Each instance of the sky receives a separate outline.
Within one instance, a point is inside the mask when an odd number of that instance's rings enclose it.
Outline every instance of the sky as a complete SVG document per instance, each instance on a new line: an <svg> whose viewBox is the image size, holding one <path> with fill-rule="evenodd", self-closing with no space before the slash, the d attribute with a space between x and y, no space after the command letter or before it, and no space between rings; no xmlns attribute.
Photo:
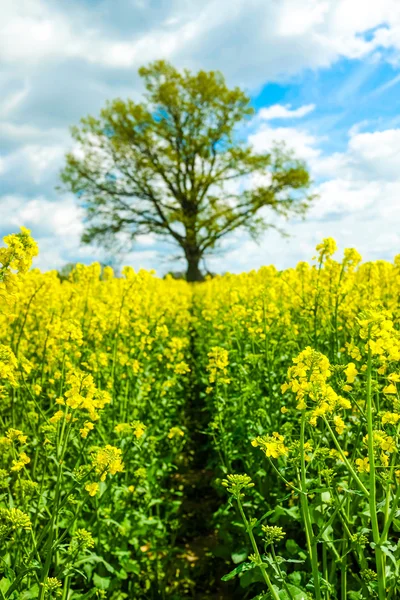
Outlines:
<svg viewBox="0 0 400 600"><path fill-rule="evenodd" d="M208 270L219 272L241 272L272 263L283 269L312 258L316 244L328 235L336 239L340 252L346 247L356 247L365 260L391 259L400 252L400 0L329 0L68 0L0 0L1 15L0 35L0 237L17 230L20 224L30 228L41 251L34 265L44 270L60 268L68 262L88 263L108 259L101 248L80 244L85 215L72 194L56 191L65 153L73 147L69 127L88 114L97 115L107 100L119 97L140 100L143 90L137 69L153 60L164 58L179 68L221 70L230 86L239 85L249 93L256 111L249 130L248 142L258 151L267 151L274 141L283 141L308 163L318 198L304 221L291 220L283 225L290 237L284 238L270 229L256 245L242 230L225 239L217 255L206 260ZM156 269L159 274L181 266L170 259L177 252L148 235L143 237L121 257L122 263L138 268Z"/></svg>

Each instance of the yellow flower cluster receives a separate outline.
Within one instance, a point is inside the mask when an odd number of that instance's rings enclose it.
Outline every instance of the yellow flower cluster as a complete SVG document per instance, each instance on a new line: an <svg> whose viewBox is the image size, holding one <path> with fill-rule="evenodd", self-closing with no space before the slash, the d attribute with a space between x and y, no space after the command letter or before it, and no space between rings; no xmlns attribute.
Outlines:
<svg viewBox="0 0 400 600"><path fill-rule="evenodd" d="M386 434L386 432L379 430L374 430L373 433L374 448L378 450L379 449L390 454L396 451L396 447L395 442L392 436ZM363 439L363 442L366 446L368 443L368 433Z"/></svg>
<svg viewBox="0 0 400 600"><path fill-rule="evenodd" d="M388 411L385 411L382 415L382 423L383 425L388 424L396 425L400 419L400 414Z"/></svg>
<svg viewBox="0 0 400 600"><path fill-rule="evenodd" d="M207 370L209 374L209 383L212 384L217 381L224 384L229 384L230 380L227 376L227 368L229 364L229 354L227 350L221 347L215 346L208 352L208 361ZM207 391L211 391L210 387Z"/></svg>
<svg viewBox="0 0 400 600"><path fill-rule="evenodd" d="M13 459L12 464L11 471L19 471L23 469L26 465L30 463L30 459L25 452L20 452L17 459Z"/></svg>
<svg viewBox="0 0 400 600"><path fill-rule="evenodd" d="M68 551L72 553L80 551L87 549L93 548L95 544L92 534L84 528L78 528L74 533L71 540Z"/></svg>
<svg viewBox="0 0 400 600"><path fill-rule="evenodd" d="M332 238L326 238L315 247L318 253L318 259L320 263L325 259L329 259L337 250L336 241Z"/></svg>
<svg viewBox="0 0 400 600"><path fill-rule="evenodd" d="M21 232L17 234L12 234L5 237L4 242L7 247L0 249L0 301L7 301L10 297L14 297L18 288L18 274L23 274L27 272L31 265L33 259L38 253L38 248L36 243L30 235L30 231L24 227L21 227Z"/></svg>
<svg viewBox="0 0 400 600"><path fill-rule="evenodd" d="M15 388L18 384L18 362L13 352L10 347L2 344L0 344L0 381L6 381Z"/></svg>
<svg viewBox="0 0 400 600"><path fill-rule="evenodd" d="M311 410L309 414L309 423L314 426L317 424L318 418L332 413L337 410L351 408L351 403L346 399L336 393L332 386L327 383L332 374L330 363L326 356L310 347L308 347L293 359L294 366L288 368L288 377L289 381L281 386L282 394L289 390L295 393L297 402L296 409L301 410L308 409L307 400L311 401ZM343 433L344 427L344 422L340 416L335 415L334 420L335 426L338 433ZM347 381L349 381L349 376L352 382L356 375L353 368L350 363L346 369Z"/></svg>
<svg viewBox="0 0 400 600"><path fill-rule="evenodd" d="M15 531L19 529L27 531L31 530L32 524L29 516L19 509L17 508L0 508L0 539L5 537L11 534Z"/></svg>
<svg viewBox="0 0 400 600"><path fill-rule="evenodd" d="M252 441L252 446L256 447L260 447L264 452L267 457L275 458L276 459L280 457L288 455L288 449L284 443L284 437L275 431L271 436L259 436Z"/></svg>
<svg viewBox="0 0 400 600"><path fill-rule="evenodd" d="M27 440L27 436L23 434L23 432L22 431L11 428L6 432L6 438L9 442L10 444L17 440L19 443L24 444Z"/></svg>
<svg viewBox="0 0 400 600"><path fill-rule="evenodd" d="M0 437L0 448L4 447L3 456L3 461L5 465L11 459L11 463L10 472L20 472L24 467L30 463L31 459L26 453L27 452L21 450L17 453L15 446L17 442L23 445L27 442L27 436L20 430L9 428L7 431L5 436Z"/></svg>
<svg viewBox="0 0 400 600"><path fill-rule="evenodd" d="M168 434L168 438L171 439L182 437L185 435L183 430L179 427L177 426L175 426L171 428Z"/></svg>
<svg viewBox="0 0 400 600"><path fill-rule="evenodd" d="M98 449L92 458L92 464L101 481L105 481L107 474L114 475L119 472L123 472L124 468L122 460L122 450L108 444L103 448Z"/></svg>
<svg viewBox="0 0 400 600"><path fill-rule="evenodd" d="M378 356L382 365L380 372L384 373L388 362L395 361L400 361L400 332L395 327L389 311L378 309L370 309L363 312L358 319L360 330L360 337L366 341L365 352L371 351L372 356Z"/></svg>
<svg viewBox="0 0 400 600"><path fill-rule="evenodd" d="M58 403L69 407L73 410L86 410L91 420L95 421L99 419L98 411L104 408L106 404L111 402L110 394L106 391L102 390L98 390L94 384L93 375L85 373L76 369L72 372L68 373L66 377L66 384L69 388L65 393L65 401L62 399L57 400Z"/></svg>
<svg viewBox="0 0 400 600"><path fill-rule="evenodd" d="M62 582L58 579L54 577L49 577L47 578L46 578L45 582L41 584L43 587L48 597L58 597L62 596Z"/></svg>
<svg viewBox="0 0 400 600"><path fill-rule="evenodd" d="M116 433L123 435L129 435L133 433L136 439L140 439L144 434L146 430L146 426L139 421L134 421L131 423L120 423L116 425L114 429Z"/></svg>

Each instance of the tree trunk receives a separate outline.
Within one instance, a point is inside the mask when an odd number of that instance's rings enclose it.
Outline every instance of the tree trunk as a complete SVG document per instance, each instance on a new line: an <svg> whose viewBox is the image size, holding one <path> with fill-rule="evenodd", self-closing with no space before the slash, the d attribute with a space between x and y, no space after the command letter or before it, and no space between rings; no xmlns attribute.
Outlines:
<svg viewBox="0 0 400 600"><path fill-rule="evenodd" d="M204 277L200 270L199 265L200 261L200 257L196 255L187 255L187 267L186 278L188 282L200 282L204 280Z"/></svg>

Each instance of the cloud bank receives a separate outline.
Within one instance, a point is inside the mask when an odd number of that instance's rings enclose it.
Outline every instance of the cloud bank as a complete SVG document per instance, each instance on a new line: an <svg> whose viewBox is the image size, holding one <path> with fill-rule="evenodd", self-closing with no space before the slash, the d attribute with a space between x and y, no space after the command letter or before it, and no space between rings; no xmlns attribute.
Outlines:
<svg viewBox="0 0 400 600"><path fill-rule="evenodd" d="M390 68L390 76L371 91L377 102L400 82L400 3L396 0L381 0L378 4L357 0L233 0L193 0L142 0L124 1L90 0L53 3L48 0L18 0L3 2L0 29L0 81L2 89L0 104L0 236L23 224L31 228L40 245L41 254L37 264L44 268L57 268L70 261L88 262L103 255L98 249L79 246L84 215L71 195L54 192L65 152L72 146L68 128L86 114L96 114L108 99L118 97L139 99L143 90L136 69L150 60L165 58L180 67L222 70L230 84L244 86L256 99L267 84L274 84L290 98L289 102L266 97L249 138L257 150L267 149L274 140L283 140L309 163L320 197L305 223L295 222L287 225L292 237L288 242L269 232L259 247L238 232L227 244L228 252L210 261L215 270L243 270L272 262L284 267L311 256L315 244L323 235L334 235L342 246L357 246L366 258L389 258L399 250L399 188L400 124L386 111L384 121L361 121L356 108L350 116L343 107L373 73ZM158 253L168 254L170 248L143 239L126 259L136 266L166 270L167 264ZM329 73L333 80L331 94L326 98L331 112L323 113L322 102L304 101L303 80L318 82ZM334 89L343 64L359 65L358 74L345 89ZM346 117L346 125L334 126Z"/></svg>

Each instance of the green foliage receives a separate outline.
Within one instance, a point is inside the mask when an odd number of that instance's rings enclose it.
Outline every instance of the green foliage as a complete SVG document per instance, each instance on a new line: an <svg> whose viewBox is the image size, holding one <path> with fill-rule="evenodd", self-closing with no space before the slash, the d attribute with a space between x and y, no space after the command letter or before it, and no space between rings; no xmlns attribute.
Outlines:
<svg viewBox="0 0 400 600"><path fill-rule="evenodd" d="M147 91L143 102L117 99L108 103L98 117L89 116L82 119L80 126L71 129L78 150L68 154L61 178L65 186L79 197L87 213L87 227L82 240L88 243L95 241L113 247L118 237L124 243L142 234L152 233L173 241L187 262L187 277L189 281L201 279L199 263L204 255L213 251L223 237L239 227L245 227L254 238L270 226L267 208L284 217L304 214L312 198L308 193L310 179L305 165L282 147L273 147L269 153L257 153L237 134L237 127L244 124L253 113L248 96L238 88L229 89L221 73L200 71L195 74L185 70L182 74L165 61L157 61L139 70Z"/></svg>

